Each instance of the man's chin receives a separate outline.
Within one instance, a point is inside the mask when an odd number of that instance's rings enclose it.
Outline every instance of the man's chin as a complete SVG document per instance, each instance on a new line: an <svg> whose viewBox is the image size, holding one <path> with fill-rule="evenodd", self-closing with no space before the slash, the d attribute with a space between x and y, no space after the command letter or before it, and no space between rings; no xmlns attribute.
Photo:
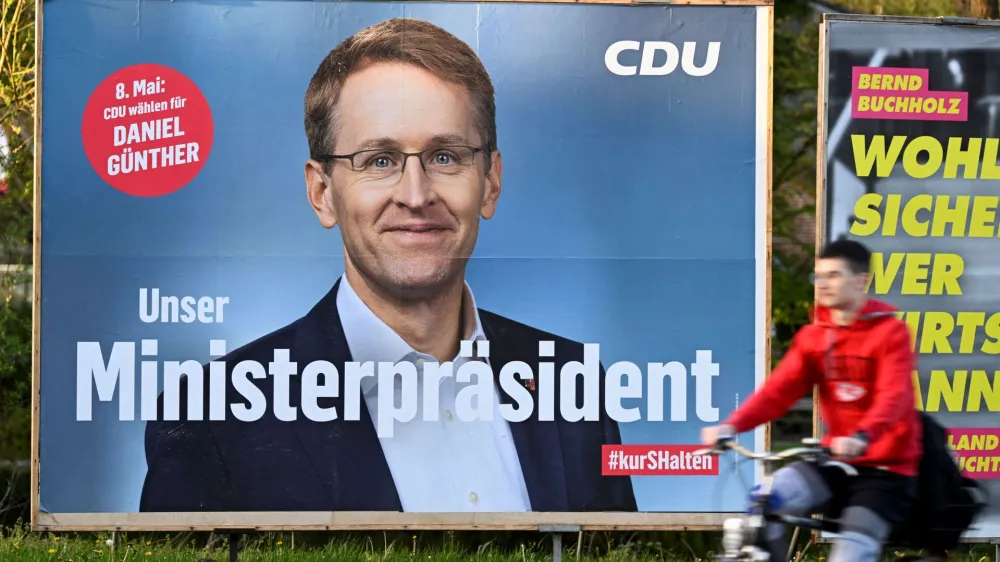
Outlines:
<svg viewBox="0 0 1000 562"><path fill-rule="evenodd" d="M821 299L818 301L820 305L825 308L832 309L838 309L842 307L843 303L835 298L829 298L825 299Z"/></svg>
<svg viewBox="0 0 1000 562"><path fill-rule="evenodd" d="M381 281L385 289L403 298L421 298L433 296L446 289L461 272L452 270L452 264L439 262L432 264L409 264L409 267L400 267L386 272Z"/></svg>

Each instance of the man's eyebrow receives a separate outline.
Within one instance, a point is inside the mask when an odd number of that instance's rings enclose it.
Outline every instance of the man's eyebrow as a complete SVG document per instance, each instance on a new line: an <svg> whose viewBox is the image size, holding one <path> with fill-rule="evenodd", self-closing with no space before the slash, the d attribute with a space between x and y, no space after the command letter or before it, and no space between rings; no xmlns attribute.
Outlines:
<svg viewBox="0 0 1000 562"><path fill-rule="evenodd" d="M440 135L436 135L430 139L428 146L453 145L467 145L468 142L465 136L460 134L442 134Z"/></svg>
<svg viewBox="0 0 1000 562"><path fill-rule="evenodd" d="M401 144L398 140L387 137L365 139L357 145L355 151L382 149L391 150L402 150ZM425 144L425 148L446 145L468 145L468 140L464 135L458 134L447 133L432 136Z"/></svg>
<svg viewBox="0 0 1000 562"><path fill-rule="evenodd" d="M379 138L373 138L364 140L357 145L356 150L357 151L376 149L392 149L394 150L399 148L399 143L394 139L386 137L381 137Z"/></svg>

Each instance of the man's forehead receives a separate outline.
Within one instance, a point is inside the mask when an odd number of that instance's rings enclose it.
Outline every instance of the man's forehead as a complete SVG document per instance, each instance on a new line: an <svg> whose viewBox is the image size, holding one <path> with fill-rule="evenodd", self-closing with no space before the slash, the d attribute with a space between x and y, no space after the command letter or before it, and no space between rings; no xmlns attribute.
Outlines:
<svg viewBox="0 0 1000 562"><path fill-rule="evenodd" d="M472 140L474 121L468 92L459 85L446 82L423 69L410 64L394 63L375 63L367 66L351 75L344 84L337 110L338 149L353 149L370 139L393 139L397 145L412 145L429 142L435 137L447 136Z"/></svg>
<svg viewBox="0 0 1000 562"><path fill-rule="evenodd" d="M828 272L835 271L841 271L849 274L851 271L849 266L845 260L838 258L823 258L816 261L816 270Z"/></svg>

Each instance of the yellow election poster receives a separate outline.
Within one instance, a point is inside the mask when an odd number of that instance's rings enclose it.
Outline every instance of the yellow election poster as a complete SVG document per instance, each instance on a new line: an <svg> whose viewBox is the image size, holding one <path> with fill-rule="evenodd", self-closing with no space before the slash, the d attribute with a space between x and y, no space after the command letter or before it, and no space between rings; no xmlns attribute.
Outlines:
<svg viewBox="0 0 1000 562"><path fill-rule="evenodd" d="M968 538L981 540L1000 536L1000 266L1000 30L996 23L952 24L939 20L826 15L822 27L820 82L818 193L818 243L845 237L866 243L873 253L869 295L892 304L910 328L918 363L913 375L918 407L931 415L948 430L950 443L964 475L978 480L993 499Z"/></svg>

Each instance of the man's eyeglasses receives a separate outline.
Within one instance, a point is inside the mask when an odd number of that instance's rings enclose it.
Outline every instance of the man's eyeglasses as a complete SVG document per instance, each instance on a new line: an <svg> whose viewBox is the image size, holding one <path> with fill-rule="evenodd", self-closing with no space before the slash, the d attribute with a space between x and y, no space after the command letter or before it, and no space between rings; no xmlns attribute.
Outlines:
<svg viewBox="0 0 1000 562"><path fill-rule="evenodd" d="M416 156L426 174L433 179L445 179L463 175L470 170L475 162L475 155L484 149L480 147L475 147L450 145L433 147L419 152L408 153L396 150L378 149L365 150L345 155L321 155L315 159L322 162L330 162L336 160L347 160L352 171L360 175L363 181L395 181L402 176L409 157Z"/></svg>

